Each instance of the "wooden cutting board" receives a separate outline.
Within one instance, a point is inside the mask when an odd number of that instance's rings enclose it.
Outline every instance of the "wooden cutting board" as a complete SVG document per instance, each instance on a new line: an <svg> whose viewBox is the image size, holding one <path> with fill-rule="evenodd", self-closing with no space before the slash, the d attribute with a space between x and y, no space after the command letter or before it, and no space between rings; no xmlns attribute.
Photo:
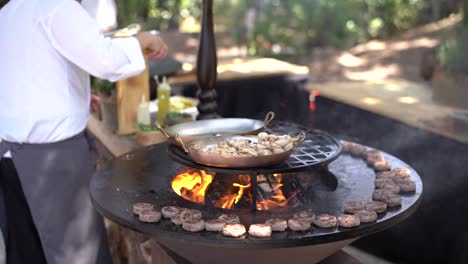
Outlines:
<svg viewBox="0 0 468 264"><path fill-rule="evenodd" d="M133 134L136 131L137 111L138 106L141 102L143 95L149 101L149 72L148 59L145 57L146 65L145 70L140 74L136 76L118 81L116 86L117 88L117 104L118 126L117 133L123 135Z"/></svg>

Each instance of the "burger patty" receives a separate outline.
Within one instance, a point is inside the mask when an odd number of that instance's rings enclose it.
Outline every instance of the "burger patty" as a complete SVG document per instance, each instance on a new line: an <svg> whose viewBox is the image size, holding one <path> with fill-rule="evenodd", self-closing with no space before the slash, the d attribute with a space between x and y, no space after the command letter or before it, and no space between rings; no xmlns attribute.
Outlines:
<svg viewBox="0 0 468 264"><path fill-rule="evenodd" d="M150 223L156 223L160 221L161 217L161 213L157 211L153 210L147 210L149 211L144 211L140 213L139 218L140 221Z"/></svg>
<svg viewBox="0 0 468 264"><path fill-rule="evenodd" d="M402 192L415 192L416 190L416 185L414 181L410 180L397 180L397 184L399 185L401 193Z"/></svg>
<svg viewBox="0 0 468 264"><path fill-rule="evenodd" d="M161 209L162 216L165 218L171 218L175 216L180 210L180 208L175 206L166 206Z"/></svg>
<svg viewBox="0 0 468 264"><path fill-rule="evenodd" d="M177 225L182 225L183 223L184 222L192 218L192 214L189 212L191 211L185 208L182 208L179 212L178 214L171 218L171 222Z"/></svg>
<svg viewBox="0 0 468 264"><path fill-rule="evenodd" d="M364 208L364 206L362 202L354 201L350 202L346 202L344 205L344 211L345 213L349 213L351 214L355 212L356 211L365 209Z"/></svg>
<svg viewBox="0 0 468 264"><path fill-rule="evenodd" d="M355 215L359 217L361 223L366 223L373 222L377 220L377 214L375 211L365 210L361 210L356 212L355 211Z"/></svg>
<svg viewBox="0 0 468 264"><path fill-rule="evenodd" d="M226 224L235 224L240 223L240 220L238 216L234 214L223 214L219 216L218 219L225 221Z"/></svg>
<svg viewBox="0 0 468 264"><path fill-rule="evenodd" d="M307 220L300 218L290 218L292 219L288 219L288 228L294 231L305 231L310 229L311 227L311 222Z"/></svg>
<svg viewBox="0 0 468 264"><path fill-rule="evenodd" d="M308 210L306 210L294 214L293 217L293 218L305 220L309 222L310 223L312 223L315 217L315 215L312 211Z"/></svg>
<svg viewBox="0 0 468 264"><path fill-rule="evenodd" d="M315 225L322 228L329 228L336 227L337 223L337 218L334 216L326 214L320 214L315 217L314 222Z"/></svg>
<svg viewBox="0 0 468 264"><path fill-rule="evenodd" d="M286 220L284 219L270 219L266 221L265 224L271 226L272 231L284 231L287 229L288 225Z"/></svg>
<svg viewBox="0 0 468 264"><path fill-rule="evenodd" d="M373 202L368 202L364 204L365 209L367 210L374 211L377 213L382 213L386 211L387 209L387 205L385 202L375 201L371 201Z"/></svg>
<svg viewBox="0 0 468 264"><path fill-rule="evenodd" d="M154 206L152 204L148 203L136 203L134 204L133 205L133 213L137 215L138 215L143 211L149 211L154 209Z"/></svg>
<svg viewBox="0 0 468 264"><path fill-rule="evenodd" d="M385 160L380 160L375 162L374 161L373 168L377 171L390 171L392 167L392 165L389 161Z"/></svg>
<svg viewBox="0 0 468 264"><path fill-rule="evenodd" d="M197 232L201 231L205 229L205 222L201 219L193 218L183 222L182 227L184 229L191 232Z"/></svg>
<svg viewBox="0 0 468 264"><path fill-rule="evenodd" d="M354 215L347 214L343 214L338 217L338 222L341 227L352 228L350 227L355 227L360 225L360 219L358 216Z"/></svg>
<svg viewBox="0 0 468 264"><path fill-rule="evenodd" d="M244 225L240 224L227 224L223 226L222 230L222 234L226 236L235 237L240 237L246 233L246 229Z"/></svg>
<svg viewBox="0 0 468 264"><path fill-rule="evenodd" d="M253 236L258 237L270 237L272 233L272 229L271 226L264 224L252 224L249 228L248 233Z"/></svg>
<svg viewBox="0 0 468 264"><path fill-rule="evenodd" d="M212 219L205 222L205 227L206 231L218 232L222 231L223 226L226 224L224 220L218 219Z"/></svg>

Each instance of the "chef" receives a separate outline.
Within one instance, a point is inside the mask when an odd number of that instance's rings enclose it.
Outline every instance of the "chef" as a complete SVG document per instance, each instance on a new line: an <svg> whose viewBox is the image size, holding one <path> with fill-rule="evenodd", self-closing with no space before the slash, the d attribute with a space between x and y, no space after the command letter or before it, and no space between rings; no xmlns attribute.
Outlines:
<svg viewBox="0 0 468 264"><path fill-rule="evenodd" d="M90 75L113 81L136 75L144 70L145 64L142 49L150 58L163 59L169 50L163 40L157 36L144 32L128 38L109 39L102 35L97 24L80 5L78 0L10 0L0 11L0 187L3 191L4 208L0 222L6 245L7 263L48 263L52 264L97 263L102 264L111 263L103 222L92 206L89 194L89 181L94 169L90 148L84 133L90 110Z"/></svg>

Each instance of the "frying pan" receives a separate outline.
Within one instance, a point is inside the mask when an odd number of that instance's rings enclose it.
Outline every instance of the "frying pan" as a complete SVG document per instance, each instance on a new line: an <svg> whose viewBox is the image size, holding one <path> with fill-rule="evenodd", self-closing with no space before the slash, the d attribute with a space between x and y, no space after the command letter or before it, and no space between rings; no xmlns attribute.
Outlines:
<svg viewBox="0 0 468 264"><path fill-rule="evenodd" d="M241 140L246 139L257 144L258 140L257 136L225 136L209 137L191 141L185 144L177 134L175 137L179 144L190 157L197 163L208 166L228 168L240 168L263 167L271 166L280 163L288 158L293 152L295 148L303 142L306 134L302 131L296 138L296 140L293 144L293 148L287 151L275 154L256 156L226 156L218 154L205 152L191 147L195 145L200 145L204 147L215 146L221 141L230 140Z"/></svg>
<svg viewBox="0 0 468 264"><path fill-rule="evenodd" d="M182 142L187 142L208 137L232 135L255 135L267 128L268 124L273 120L275 116L273 112L268 112L263 122L259 120L242 118L224 118L186 122L174 125L166 128L158 127L163 134L173 143L179 146L181 146L179 142L176 140L175 135L178 135L182 140Z"/></svg>

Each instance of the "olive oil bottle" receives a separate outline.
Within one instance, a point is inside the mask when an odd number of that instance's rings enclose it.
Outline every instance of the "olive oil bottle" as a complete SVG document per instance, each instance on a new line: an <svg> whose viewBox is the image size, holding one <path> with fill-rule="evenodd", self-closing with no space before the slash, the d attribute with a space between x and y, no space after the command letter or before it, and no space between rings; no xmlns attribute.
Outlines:
<svg viewBox="0 0 468 264"><path fill-rule="evenodd" d="M158 109L157 116L158 122L161 126L165 126L164 125L165 118L170 109L171 88L167 81L166 77L163 77L163 81L158 87L157 93L158 105Z"/></svg>

